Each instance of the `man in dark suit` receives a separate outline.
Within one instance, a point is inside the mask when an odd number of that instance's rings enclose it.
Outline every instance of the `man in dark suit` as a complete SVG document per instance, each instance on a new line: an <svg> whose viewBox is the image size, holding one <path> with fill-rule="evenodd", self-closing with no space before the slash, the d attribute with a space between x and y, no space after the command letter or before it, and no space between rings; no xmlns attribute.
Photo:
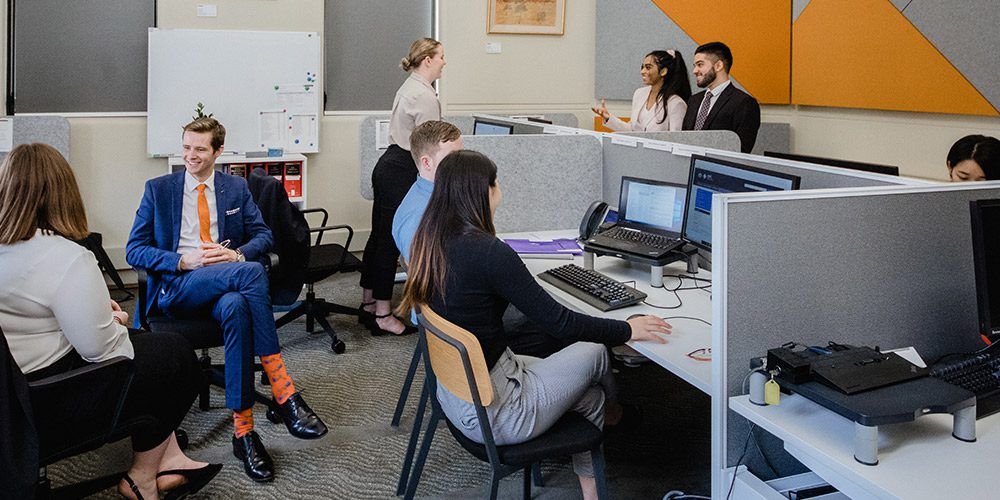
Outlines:
<svg viewBox="0 0 1000 500"><path fill-rule="evenodd" d="M733 85L729 77L729 72L733 63L732 51L722 42L710 42L698 47L695 52L693 70L697 86L706 90L691 96L687 103L687 109L682 126L682 130L732 130L740 137L742 152L749 153L753 148L760 124L760 108L756 99Z"/></svg>
<svg viewBox="0 0 1000 500"><path fill-rule="evenodd" d="M265 270L257 260L273 247L272 233L265 224L244 179L215 171L215 162L223 150L226 129L214 118L199 118L184 127L182 138L185 170L148 180L126 248L128 264L149 271L147 314L156 310L174 318L213 316L222 326L225 352L226 405L234 411L233 453L243 462L247 476L260 483L274 478L273 463L253 427L254 355L259 357L266 373L281 416L292 435L304 439L320 438L328 430L296 391L281 358Z"/></svg>

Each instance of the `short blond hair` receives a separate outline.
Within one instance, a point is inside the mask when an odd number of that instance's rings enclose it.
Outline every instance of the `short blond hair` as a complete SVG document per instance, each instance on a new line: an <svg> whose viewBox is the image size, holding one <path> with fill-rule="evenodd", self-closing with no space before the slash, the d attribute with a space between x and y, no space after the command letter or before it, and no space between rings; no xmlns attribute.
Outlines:
<svg viewBox="0 0 1000 500"><path fill-rule="evenodd" d="M413 42L410 47L409 53L407 57L402 58L400 66L403 70L408 72L415 68L419 67L424 59L430 57L434 57L437 48L441 46L440 42L432 38L422 38Z"/></svg>
<svg viewBox="0 0 1000 500"><path fill-rule="evenodd" d="M73 240L83 239L89 234L86 215L76 179L67 161L56 149L46 144L35 143L20 145L14 148L0 164L0 244L10 244L32 238L38 229L47 230Z"/></svg>
<svg viewBox="0 0 1000 500"><path fill-rule="evenodd" d="M211 133L211 144L213 151L217 151L225 144L226 131L225 127L218 121L211 117L200 117L187 124L183 129L183 132Z"/></svg>
<svg viewBox="0 0 1000 500"><path fill-rule="evenodd" d="M461 132L457 127L450 123L442 121L431 120L423 123L414 129L410 137L411 154L416 162L419 166L419 158L424 155L429 155L438 148L440 143L456 141L461 137Z"/></svg>

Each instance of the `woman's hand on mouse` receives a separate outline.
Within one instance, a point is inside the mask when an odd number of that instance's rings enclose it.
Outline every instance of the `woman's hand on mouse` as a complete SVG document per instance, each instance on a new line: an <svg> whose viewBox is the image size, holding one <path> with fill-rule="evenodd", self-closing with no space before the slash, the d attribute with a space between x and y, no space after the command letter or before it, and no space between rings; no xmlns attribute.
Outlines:
<svg viewBox="0 0 1000 500"><path fill-rule="evenodd" d="M630 340L637 341L642 341L651 340L660 343L667 343L666 339L658 334L670 334L672 326L661 318L656 316L647 315L630 317L627 321L631 328L631 336Z"/></svg>

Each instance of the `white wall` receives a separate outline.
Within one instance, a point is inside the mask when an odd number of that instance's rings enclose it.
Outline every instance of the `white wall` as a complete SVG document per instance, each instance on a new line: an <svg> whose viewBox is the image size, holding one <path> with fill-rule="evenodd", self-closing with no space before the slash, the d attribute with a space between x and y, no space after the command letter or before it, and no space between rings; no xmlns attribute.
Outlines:
<svg viewBox="0 0 1000 500"><path fill-rule="evenodd" d="M470 114L474 112L575 112L585 128L592 122L596 0L576 0L568 4L565 36L518 35L486 35L486 2L479 0L440 0L440 38L445 45L447 64L441 84L441 101L447 114ZM1000 136L1000 119L784 106L765 106L763 120L791 122L793 152L900 165L904 174L945 179L944 157L953 140L968 133L985 133ZM104 233L106 249L119 266L124 267L124 246L145 180L166 172L166 162L146 158L145 117L123 118L71 118L71 163L78 176L93 230ZM309 156L308 187L309 205L326 207L337 221L348 223L358 229L356 249L364 244L370 224L370 203L358 195L358 126L361 116L324 116L321 125L321 153ZM324 0L214 0L220 14L215 18L196 18L197 0L159 0L158 25L169 28L323 31ZM485 42L501 42L502 54L485 54ZM614 113L628 114L628 102L608 103ZM0 22L0 37L6 38L6 24ZM1 2L0 11L6 21L6 2ZM401 58L408 47L400 47ZM395 60L374 63L395 64Z"/></svg>

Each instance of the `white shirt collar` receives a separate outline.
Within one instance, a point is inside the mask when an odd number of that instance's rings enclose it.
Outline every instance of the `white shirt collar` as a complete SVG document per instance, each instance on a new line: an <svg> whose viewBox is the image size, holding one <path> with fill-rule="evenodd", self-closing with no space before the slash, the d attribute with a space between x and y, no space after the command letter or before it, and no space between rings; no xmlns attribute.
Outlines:
<svg viewBox="0 0 1000 500"><path fill-rule="evenodd" d="M711 91L713 98L718 96L725 90L727 86L731 84L732 79L727 79L725 82L719 85L713 90Z"/></svg>
<svg viewBox="0 0 1000 500"><path fill-rule="evenodd" d="M185 182L184 187L186 192L194 190L198 185L203 183L194 178L189 172L185 172ZM214 181L215 171L214 168L208 179L203 182L208 190L214 192Z"/></svg>

